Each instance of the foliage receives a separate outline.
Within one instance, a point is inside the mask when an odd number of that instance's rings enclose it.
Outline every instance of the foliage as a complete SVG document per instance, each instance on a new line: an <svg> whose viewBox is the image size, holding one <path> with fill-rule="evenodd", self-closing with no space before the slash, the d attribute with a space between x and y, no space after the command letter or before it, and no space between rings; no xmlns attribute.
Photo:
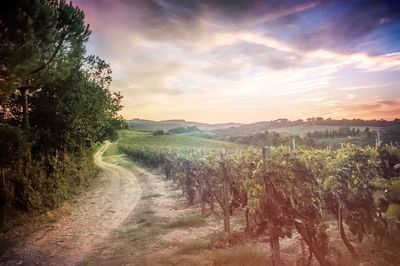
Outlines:
<svg viewBox="0 0 400 266"><path fill-rule="evenodd" d="M89 147L94 143L102 141L106 139L116 139L116 129L122 128L123 120L117 116L117 113L122 107L120 103L121 97L109 91L110 77L111 71L108 64L97 58L89 57L83 62L87 64L86 67L78 66L66 80L58 80L43 87L39 93L32 100L32 124L37 131L38 138L37 143L37 149L44 151L55 150L74 151L82 147Z"/></svg>
<svg viewBox="0 0 400 266"><path fill-rule="evenodd" d="M162 130L156 130L153 134L154 136L163 135L166 133Z"/></svg>
<svg viewBox="0 0 400 266"><path fill-rule="evenodd" d="M384 217L387 207L382 207L376 199L378 194L384 192L391 183L384 178L385 158L392 158L389 163L390 168L397 163L398 149L386 146L378 148L364 148L349 144L336 151L298 148L294 150L286 146L272 147L263 155L260 149L242 146L227 146L217 142L211 147L204 145L197 145L196 139L182 143L182 139L175 136L152 136L142 133L121 131L120 149L130 157L149 167L161 170L166 176L180 185L189 203L201 202L203 211L208 204L213 211L214 202L218 204L223 212L225 231L229 232L229 217L235 209L242 210L246 216L246 229L256 236L266 232L272 240L276 240L272 246L279 246L279 238L292 237L294 232L298 232L313 254L322 265L329 265L328 256L330 249L326 220L332 216L337 219L340 235L350 251L355 252L343 229L344 225L348 226L350 233L358 237L360 241L366 234L381 238L387 235L389 229L385 222Z"/></svg>
<svg viewBox="0 0 400 266"><path fill-rule="evenodd" d="M0 126L0 167L2 168L6 167L10 167L16 161L22 159L22 160L26 158L27 150L28 146L27 145L27 140L25 134L19 128L8 126Z"/></svg>
<svg viewBox="0 0 400 266"><path fill-rule="evenodd" d="M337 215L343 204L343 220L349 227L351 233L355 235L361 240L367 234L383 234L378 231L380 221L373 195L380 190L385 190L384 181L377 150L372 148L367 148L363 149L353 145L346 145L335 153L335 158L328 166L330 170L330 176L325 180L324 184L327 206L332 213Z"/></svg>
<svg viewBox="0 0 400 266"><path fill-rule="evenodd" d="M7 172L7 188L10 192L9 199L10 205L15 208L30 211L47 208L53 208L58 206L66 199L82 190L83 186L92 180L97 173L97 169L94 165L92 158L93 150L91 148L82 150L78 153L74 154L57 154L53 156L47 156L43 155L40 159L36 159L28 168L28 172L21 161L16 161L13 166L11 171Z"/></svg>
<svg viewBox="0 0 400 266"><path fill-rule="evenodd" d="M385 128L382 135L382 141L387 144L389 144L400 145L400 123L397 123L397 124Z"/></svg>
<svg viewBox="0 0 400 266"><path fill-rule="evenodd" d="M260 147L267 146L289 145L293 144L293 138L298 145L307 145L310 143L304 138L300 138L299 136L271 131L266 131L251 135L235 137L235 136L228 137L227 140L235 143L251 145Z"/></svg>
<svg viewBox="0 0 400 266"><path fill-rule="evenodd" d="M191 132L198 131L200 131L197 126L188 126L187 128L183 127L179 127L173 128L168 130L168 133L173 134L179 134Z"/></svg>
<svg viewBox="0 0 400 266"><path fill-rule="evenodd" d="M11 91L22 86L33 86L37 88L40 84L46 83L50 79L68 75L69 71L80 59L84 51L84 44L87 40L90 33L87 26L84 23L84 13L64 0L51 1L43 0L25 1L27 0L6 0L1 2L0 25L0 61L1 68L0 77L1 84L0 89Z"/></svg>
<svg viewBox="0 0 400 266"><path fill-rule="evenodd" d="M70 195L76 192L97 173L93 163L93 146L98 142L117 138L117 129L126 128L126 124L118 114L121 109L121 94L110 91L111 73L110 66L103 60L95 56L85 56L85 45L90 34L89 27L85 22L83 11L64 0L5 0L0 3L0 158L3 185L0 191L1 213L4 213L4 201L10 207L28 210L51 208L58 205Z"/></svg>

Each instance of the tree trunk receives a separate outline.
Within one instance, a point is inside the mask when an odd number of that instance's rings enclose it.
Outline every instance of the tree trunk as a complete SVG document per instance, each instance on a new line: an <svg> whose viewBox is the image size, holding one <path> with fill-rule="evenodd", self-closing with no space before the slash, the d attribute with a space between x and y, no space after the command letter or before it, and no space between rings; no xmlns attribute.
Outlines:
<svg viewBox="0 0 400 266"><path fill-rule="evenodd" d="M22 87L18 90L20 90L21 96L21 102L23 113L22 129L26 132L28 132L30 127L29 118L28 99L28 91L29 91L27 87Z"/></svg>
<svg viewBox="0 0 400 266"><path fill-rule="evenodd" d="M206 201L205 190L204 185L200 182L199 181L200 189L200 195L201 207L201 211L202 215L205 215L206 213Z"/></svg>
<svg viewBox="0 0 400 266"><path fill-rule="evenodd" d="M249 214L250 216L249 212L249 208L246 208L245 213L246 227L246 231L249 232L251 227L250 223Z"/></svg>
<svg viewBox="0 0 400 266"><path fill-rule="evenodd" d="M283 266L283 262L280 254L280 250L279 235L278 236L276 232L276 228L275 224L271 223L269 227L270 244L272 256L272 265L275 266Z"/></svg>
<svg viewBox="0 0 400 266"><path fill-rule="evenodd" d="M7 187L6 186L5 175L4 171L5 173L4 167L0 167L1 168L2 180L4 192L6 194Z"/></svg>
<svg viewBox="0 0 400 266"><path fill-rule="evenodd" d="M329 266L332 264L326 258L325 256L320 250L317 243L310 237L307 231L307 229L300 225L296 225L296 228L299 233L307 244L311 252L314 254L320 265L325 266Z"/></svg>
<svg viewBox="0 0 400 266"><path fill-rule="evenodd" d="M343 225L343 208L339 202L338 207L338 224L341 237L346 247L353 256L355 256L357 255L354 248L347 238Z"/></svg>
<svg viewBox="0 0 400 266"><path fill-rule="evenodd" d="M229 198L227 184L225 183L227 183L224 179L223 186L223 196L222 194L223 199L223 203L224 221L224 228L225 232L230 233L231 229L230 228L230 213L229 202Z"/></svg>
<svg viewBox="0 0 400 266"><path fill-rule="evenodd" d="M0 167L1 169L3 185L4 192L4 201L0 197L0 226L4 225L5 221L5 216L6 206L8 203L8 196L6 190L7 189L6 186L5 178L4 167Z"/></svg>
<svg viewBox="0 0 400 266"><path fill-rule="evenodd" d="M29 88L27 87L20 87L19 90L21 94L21 103L23 114L22 129L29 138L29 133L30 128L29 117L28 96ZM30 143L27 148L27 157L25 162L24 171L25 169L25 174L26 176L30 175L28 170L31 164L31 150Z"/></svg>
<svg viewBox="0 0 400 266"><path fill-rule="evenodd" d="M230 224L230 214L229 195L229 180L226 172L225 165L222 165L223 169L223 175L222 194L223 207L224 217L224 231L228 233L232 232L231 231ZM224 162L221 163L224 164Z"/></svg>

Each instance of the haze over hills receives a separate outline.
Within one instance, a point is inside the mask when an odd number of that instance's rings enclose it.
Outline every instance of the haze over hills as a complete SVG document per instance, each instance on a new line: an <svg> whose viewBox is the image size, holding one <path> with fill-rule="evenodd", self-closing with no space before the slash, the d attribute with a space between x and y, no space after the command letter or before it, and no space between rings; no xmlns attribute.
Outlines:
<svg viewBox="0 0 400 266"><path fill-rule="evenodd" d="M400 120L396 119L392 121L382 120L375 120L347 119L337 120L318 118L310 118L305 121L300 119L293 121L283 118L270 121L262 121L248 124L236 123L230 123L212 124L190 121L186 121L182 119L176 119L157 121L136 118L128 121L129 127L134 130L143 131L151 131L162 130L167 131L179 127L184 127L184 128L197 126L198 130L210 132L220 135L228 135L232 136L249 135L267 130L271 131L284 132L302 135L311 132L325 130L330 128L345 127L358 128L362 130L367 127L371 129L400 125Z"/></svg>
<svg viewBox="0 0 400 266"><path fill-rule="evenodd" d="M189 121L186 121L182 119L176 119L157 121L143 119L135 118L127 121L130 128L135 130L142 131L149 131L162 130L167 131L174 128L181 127L191 127L195 126L199 129L203 131L210 131L218 129L225 129L233 127L238 127L244 124L236 123L232 123L212 124Z"/></svg>

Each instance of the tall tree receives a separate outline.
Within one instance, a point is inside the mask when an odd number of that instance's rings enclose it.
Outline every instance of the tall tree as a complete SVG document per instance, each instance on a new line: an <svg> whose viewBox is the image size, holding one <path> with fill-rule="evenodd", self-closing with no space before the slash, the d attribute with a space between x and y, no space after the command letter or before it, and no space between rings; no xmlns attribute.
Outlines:
<svg viewBox="0 0 400 266"><path fill-rule="evenodd" d="M23 110L23 118L22 127L26 132L29 128L29 118L28 95L33 93L49 80L67 76L83 56L85 44L90 33L88 26L84 22L84 13L78 8L66 3L65 0L4 0L0 4L0 90L7 93L18 90L21 98L21 106Z"/></svg>
<svg viewBox="0 0 400 266"><path fill-rule="evenodd" d="M108 89L111 81L111 70L108 64L102 60L96 57L90 56L81 65L77 66L65 80L59 79L43 87L32 100L32 125L40 137L37 144L40 151L53 151L57 150L68 151L73 151L85 146L91 146L94 142L101 141L112 138L116 135L116 129L123 125L122 119L118 116L118 112L122 107L120 102L122 97L119 94L113 93Z"/></svg>

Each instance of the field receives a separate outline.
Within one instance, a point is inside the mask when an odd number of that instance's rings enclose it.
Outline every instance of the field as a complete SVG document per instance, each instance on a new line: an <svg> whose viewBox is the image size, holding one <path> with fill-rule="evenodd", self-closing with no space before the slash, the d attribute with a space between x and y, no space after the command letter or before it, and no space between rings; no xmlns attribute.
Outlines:
<svg viewBox="0 0 400 266"><path fill-rule="evenodd" d="M88 191L58 209L44 213L40 219L42 225L29 224L15 231L0 235L5 247L0 256L0 264L9 265L21 264L32 265L38 264L55 265L60 261L82 265L239 265L243 266L268 265L281 261L283 265L366 265L379 266L400 265L400 256L398 252L399 182L392 166L400 162L400 149L395 147L365 148L349 144L335 151L301 148L293 149L286 146L271 147L263 152L260 148L182 135L155 136L150 133L123 130L119 132L119 139L115 142L107 142L96 152L95 163L103 169L102 174Z"/></svg>
<svg viewBox="0 0 400 266"><path fill-rule="evenodd" d="M192 149L199 148L209 149L222 148L229 149L242 146L224 141L212 140L194 136L184 135L170 135L154 136L152 133L148 132L130 131L126 130L124 131L119 131L119 144L136 145L148 145L164 147L176 147Z"/></svg>
<svg viewBox="0 0 400 266"><path fill-rule="evenodd" d="M286 146L272 147L263 154L260 149L247 146L239 146L224 142L179 135L155 136L149 134L127 131L121 131L117 150L124 152L126 156L171 181L180 189L188 208L193 208L206 217L213 217L213 225L208 229L210 234L217 227L221 234L216 241L207 242L208 237L189 238L184 241L191 243L171 256L176 261L182 259L181 254L188 252L193 256L204 258L211 248L217 246L221 253L228 252L232 260L230 250L252 246L249 250L259 251L264 249L264 254L270 253L272 260L278 261L283 260L287 263L306 263L306 252L312 254L310 263L324 265L349 265L362 264L368 261L372 265L389 265L400 260L393 252L391 241L398 241L395 235L387 238L388 230L397 230L395 224L379 217L388 215L379 202L383 200L395 209L397 205L392 199L381 195L384 190L391 191L391 182L396 182L395 174L391 168L400 158L398 148L382 147L378 149L347 144L336 151L309 149L300 149L292 150ZM265 241L278 248L265 251ZM375 236L376 243L368 240L358 244L357 239L370 239ZM200 226L207 231L208 220ZM386 164L382 158L388 158ZM254 265L244 263L239 265ZM271 259L266 255L265 260ZM342 254L354 254L350 256Z"/></svg>

